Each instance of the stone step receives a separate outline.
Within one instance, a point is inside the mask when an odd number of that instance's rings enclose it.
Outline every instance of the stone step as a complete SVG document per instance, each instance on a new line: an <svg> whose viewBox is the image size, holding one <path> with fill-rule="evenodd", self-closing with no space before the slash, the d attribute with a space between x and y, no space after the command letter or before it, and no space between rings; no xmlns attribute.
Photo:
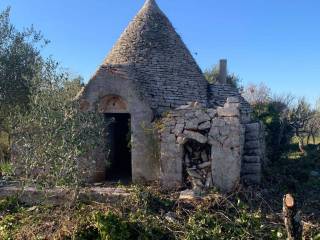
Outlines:
<svg viewBox="0 0 320 240"><path fill-rule="evenodd" d="M245 141L245 144L244 148L247 149L255 149L260 148L260 142L257 140L247 140L249 141Z"/></svg>
<svg viewBox="0 0 320 240"><path fill-rule="evenodd" d="M245 140L246 142L249 141L259 140L259 134L255 133L246 133L245 136Z"/></svg>
<svg viewBox="0 0 320 240"><path fill-rule="evenodd" d="M242 176L242 181L246 183L255 184L260 184L261 182L261 175L259 174L247 174Z"/></svg>
<svg viewBox="0 0 320 240"><path fill-rule="evenodd" d="M246 132L259 132L260 128L260 124L259 122L255 122L255 123L246 124Z"/></svg>
<svg viewBox="0 0 320 240"><path fill-rule="evenodd" d="M260 174L261 172L261 163L244 163L242 166L242 173L245 174Z"/></svg>
<svg viewBox="0 0 320 240"><path fill-rule="evenodd" d="M244 155L255 156L261 156L261 150L259 149L244 149Z"/></svg>
<svg viewBox="0 0 320 240"><path fill-rule="evenodd" d="M245 155L244 157L243 155L243 162L246 163L260 163L261 161L260 162L260 157L258 156L249 156Z"/></svg>

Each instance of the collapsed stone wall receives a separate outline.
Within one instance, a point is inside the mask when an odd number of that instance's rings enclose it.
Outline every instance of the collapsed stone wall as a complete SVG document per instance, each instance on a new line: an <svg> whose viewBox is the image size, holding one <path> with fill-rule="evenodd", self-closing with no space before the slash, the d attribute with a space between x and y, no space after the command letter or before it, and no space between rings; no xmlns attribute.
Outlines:
<svg viewBox="0 0 320 240"><path fill-rule="evenodd" d="M219 106L224 106L224 105L229 97L235 97L239 99L240 106L241 120L242 123L251 123L252 121L252 108L248 102L241 96L241 94L237 88L229 84L225 83L216 83L214 84L209 84L208 87L208 105L213 108Z"/></svg>
<svg viewBox="0 0 320 240"><path fill-rule="evenodd" d="M189 182L195 191L200 191L213 186L213 185L224 191L230 191L239 184L245 136L245 127L241 122L239 98L229 97L223 107L214 108L209 109L203 108L197 103L191 103L168 113L160 122L160 138L161 142L160 165L160 178L163 185L169 187L181 186Z"/></svg>

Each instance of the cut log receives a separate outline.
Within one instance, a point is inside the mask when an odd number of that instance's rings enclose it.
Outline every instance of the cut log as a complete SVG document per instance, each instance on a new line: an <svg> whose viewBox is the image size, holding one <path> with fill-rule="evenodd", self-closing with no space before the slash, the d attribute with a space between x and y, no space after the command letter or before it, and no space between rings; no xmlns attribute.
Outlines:
<svg viewBox="0 0 320 240"><path fill-rule="evenodd" d="M291 194L286 194L283 199L283 211L284 221L287 233L288 239L291 240L302 240L302 232L303 228L302 226L300 214L297 209L297 206L293 197Z"/></svg>

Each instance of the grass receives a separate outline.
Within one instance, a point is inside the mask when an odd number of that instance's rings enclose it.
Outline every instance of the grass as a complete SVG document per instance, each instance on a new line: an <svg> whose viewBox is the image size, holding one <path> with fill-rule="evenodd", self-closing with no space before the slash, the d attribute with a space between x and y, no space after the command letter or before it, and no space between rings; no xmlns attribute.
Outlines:
<svg viewBox="0 0 320 240"><path fill-rule="evenodd" d="M9 139L8 134L2 131L0 131L0 163L3 162L8 159L8 153L9 143Z"/></svg>
<svg viewBox="0 0 320 240"><path fill-rule="evenodd" d="M184 239L188 240L213 239L287 239L281 215L282 198L285 193L292 193L298 202L304 224L304 231L305 239L320 240L320 178L310 176L311 171L320 171L320 150L315 146L307 146L307 154L303 155L298 153L298 146L294 143L289 152L273 163L265 170L263 182L259 188L241 186L231 194L225 195L213 190L204 199L186 202L178 201L179 192L171 193L167 192L157 186L130 186L131 195L124 201L111 204L101 204L93 202L78 202L74 207L59 206L29 206L21 205L14 197L0 201L0 239L76 239L80 240L93 239L108 239L112 240L123 239Z"/></svg>
<svg viewBox="0 0 320 240"><path fill-rule="evenodd" d="M309 139L309 143L312 144L320 144L320 136L316 136L315 139L315 143L313 143L313 139L312 137ZM292 144L297 144L298 142L298 140L295 136L292 140ZM307 137L304 138L304 142L306 145L307 141Z"/></svg>
<svg viewBox="0 0 320 240"><path fill-rule="evenodd" d="M0 144L2 144L6 146L10 145L9 144L8 139L9 141L9 137L8 134L6 132L0 131Z"/></svg>

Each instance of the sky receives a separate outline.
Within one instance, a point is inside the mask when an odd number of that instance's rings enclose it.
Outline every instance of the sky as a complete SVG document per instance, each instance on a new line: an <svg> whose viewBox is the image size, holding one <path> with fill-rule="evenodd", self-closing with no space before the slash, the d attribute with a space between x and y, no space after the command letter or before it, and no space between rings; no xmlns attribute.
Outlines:
<svg viewBox="0 0 320 240"><path fill-rule="evenodd" d="M237 74L242 81L242 85L264 83L271 88L273 92L280 94L291 93L299 97L304 96L313 104L320 95L320 0L157 0L158 4L168 17L186 44L200 66L204 70L216 64L222 58L228 59L228 66L229 72ZM92 76L128 24L143 5L145 0L0 0L0 10L11 5L11 21L18 29L22 29L33 24L37 30L41 30L46 39L52 42L43 50L46 56L51 55L74 74L83 76L86 82Z"/></svg>

